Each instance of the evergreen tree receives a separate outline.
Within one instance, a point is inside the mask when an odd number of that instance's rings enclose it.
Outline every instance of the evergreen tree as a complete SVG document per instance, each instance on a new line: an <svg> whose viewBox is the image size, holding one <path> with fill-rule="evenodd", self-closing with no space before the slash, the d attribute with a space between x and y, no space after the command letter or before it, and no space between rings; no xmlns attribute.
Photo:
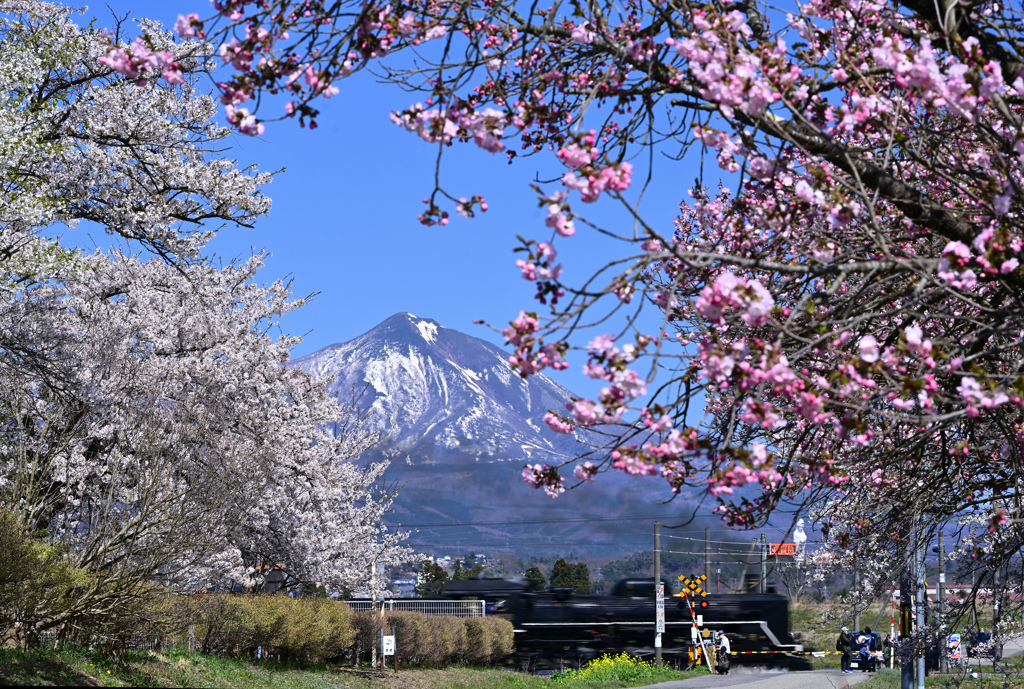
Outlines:
<svg viewBox="0 0 1024 689"><path fill-rule="evenodd" d="M592 590L589 568L585 563L580 562L575 565L574 574L573 592L580 594L589 594Z"/></svg>
<svg viewBox="0 0 1024 689"><path fill-rule="evenodd" d="M552 569L550 580L552 588L571 588L573 593L580 594L590 593L592 588L590 580L589 569L585 563L570 564L563 558L559 558L555 563Z"/></svg>
<svg viewBox="0 0 1024 689"><path fill-rule="evenodd" d="M462 567L462 562L459 558L455 560L455 565L451 579L454 580L467 580L470 576L470 572L466 570Z"/></svg>
<svg viewBox="0 0 1024 689"><path fill-rule="evenodd" d="M551 571L550 580L550 585L552 589L557 588L569 588L573 587L574 569L564 558L559 558L554 564Z"/></svg>
<svg viewBox="0 0 1024 689"><path fill-rule="evenodd" d="M444 582L448 580L448 574L441 566L434 562L428 561L424 561L421 571L418 577L418 582L414 590L415 596L426 598L431 598L441 596L444 592Z"/></svg>
<svg viewBox="0 0 1024 689"><path fill-rule="evenodd" d="M530 566L525 572L525 578L535 583L535 590L542 591L546 589L546 580L543 574L537 566Z"/></svg>

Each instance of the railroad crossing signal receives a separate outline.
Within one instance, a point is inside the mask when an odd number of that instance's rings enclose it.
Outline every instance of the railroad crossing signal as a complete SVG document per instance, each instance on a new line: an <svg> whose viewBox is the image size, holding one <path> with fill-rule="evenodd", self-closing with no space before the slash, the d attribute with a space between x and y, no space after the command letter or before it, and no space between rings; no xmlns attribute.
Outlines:
<svg viewBox="0 0 1024 689"><path fill-rule="evenodd" d="M706 576L702 575L691 579L681 575L677 578L682 582L683 588L680 594L682 597L687 595L705 597L708 593L701 587L706 580ZM701 607L706 607L706 601L701 601Z"/></svg>

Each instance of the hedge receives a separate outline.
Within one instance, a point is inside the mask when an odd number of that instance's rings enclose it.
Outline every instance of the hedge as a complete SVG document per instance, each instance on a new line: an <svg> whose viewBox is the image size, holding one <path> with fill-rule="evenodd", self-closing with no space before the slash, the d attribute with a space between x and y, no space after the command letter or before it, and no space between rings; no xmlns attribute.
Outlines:
<svg viewBox="0 0 1024 689"><path fill-rule="evenodd" d="M431 616L414 612L387 611L383 613L353 612L345 602L321 598L293 598L282 595L244 595L216 594L181 600L170 606L165 602L160 606L167 619L166 627L180 630L193 624L198 649L205 653L221 652L257 656L257 649L283 660L317 661L348 659L352 663L369 662L383 626L389 635L394 627L398 664L440 666L454 664L488 665L500 663L513 652L513 625L506 620L494 617L470 618Z"/></svg>

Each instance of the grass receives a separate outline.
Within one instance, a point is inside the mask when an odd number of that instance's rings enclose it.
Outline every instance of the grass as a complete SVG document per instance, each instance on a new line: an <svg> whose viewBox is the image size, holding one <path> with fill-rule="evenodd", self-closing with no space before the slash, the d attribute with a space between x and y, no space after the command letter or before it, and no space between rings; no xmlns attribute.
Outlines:
<svg viewBox="0 0 1024 689"><path fill-rule="evenodd" d="M165 652L133 651L121 659L111 659L83 648L67 646L57 651L41 648L28 650L0 649L0 685L134 687L202 687L234 689L478 689L551 689L555 684L550 678L493 668L452 667L435 669L402 669L398 672L326 665L299 665L187 653L183 649ZM683 673L670 669L651 669L650 674L638 682L603 675L598 677L568 677L557 683L559 687L586 689L617 689L680 679L707 673Z"/></svg>

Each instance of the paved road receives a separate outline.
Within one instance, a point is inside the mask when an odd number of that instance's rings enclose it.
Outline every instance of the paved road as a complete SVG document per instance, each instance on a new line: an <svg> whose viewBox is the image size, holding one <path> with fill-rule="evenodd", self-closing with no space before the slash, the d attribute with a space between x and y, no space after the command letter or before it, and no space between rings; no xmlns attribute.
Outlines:
<svg viewBox="0 0 1024 689"><path fill-rule="evenodd" d="M728 675L722 676L709 674L705 676L640 687L634 689L691 689L741 687L745 689L846 689L869 679L872 675L865 672L857 672L850 674L843 674L838 670L801 671L797 672L762 670L751 668L734 668Z"/></svg>
<svg viewBox="0 0 1024 689"><path fill-rule="evenodd" d="M638 687L633 689L693 689L741 687L745 689L847 689L867 680L873 675L869 673L857 672L850 674L843 674L838 670L827 670L792 672L742 667L735 667L728 676L709 675L688 679ZM1006 642L1004 646L1004 658L1019 654L1024 650L1024 639L1018 638ZM990 660L971 658L970 664L992 665Z"/></svg>

